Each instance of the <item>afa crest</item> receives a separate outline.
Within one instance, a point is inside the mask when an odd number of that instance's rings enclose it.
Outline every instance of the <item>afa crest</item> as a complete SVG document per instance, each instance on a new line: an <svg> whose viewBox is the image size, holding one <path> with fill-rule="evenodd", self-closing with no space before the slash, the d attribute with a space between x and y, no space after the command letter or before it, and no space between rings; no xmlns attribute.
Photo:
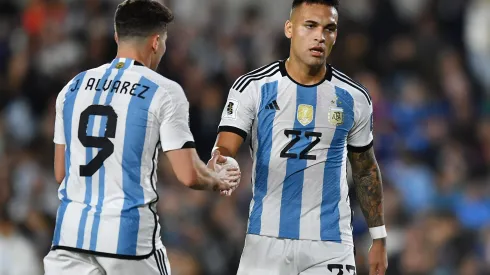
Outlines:
<svg viewBox="0 0 490 275"><path fill-rule="evenodd" d="M297 114L297 120L304 126L306 126L312 122L314 117L314 109L312 105L302 104L301 103L298 107Z"/></svg>
<svg viewBox="0 0 490 275"><path fill-rule="evenodd" d="M124 67L125 63L124 62L120 62L116 64L115 67L116 69L120 69Z"/></svg>
<svg viewBox="0 0 490 275"><path fill-rule="evenodd" d="M335 107L331 107L328 114L328 119L331 124L335 126L338 126L344 123L344 117L343 108Z"/></svg>

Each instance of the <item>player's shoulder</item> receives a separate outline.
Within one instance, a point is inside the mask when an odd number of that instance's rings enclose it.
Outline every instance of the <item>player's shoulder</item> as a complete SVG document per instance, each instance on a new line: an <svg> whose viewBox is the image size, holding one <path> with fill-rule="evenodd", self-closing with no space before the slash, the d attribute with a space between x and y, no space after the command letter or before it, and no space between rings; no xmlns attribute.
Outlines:
<svg viewBox="0 0 490 275"><path fill-rule="evenodd" d="M87 78L87 76L94 76L100 73L102 73L106 71L106 69L111 65L109 64L103 64L103 65L89 69L82 71L75 76L67 83L65 87L68 87L74 84L76 84L77 81L85 81L83 80Z"/></svg>
<svg viewBox="0 0 490 275"><path fill-rule="evenodd" d="M373 104L368 89L361 84L334 67L330 66L331 73L332 77L331 81L334 85L347 91L352 95L352 97L358 101L367 103L369 105Z"/></svg>
<svg viewBox="0 0 490 275"><path fill-rule="evenodd" d="M237 79L232 86L232 90L233 89L241 93L245 91L247 88L259 86L266 83L277 80L278 76L281 76L280 63L282 61L276 61L263 66L258 68L240 76Z"/></svg>
<svg viewBox="0 0 490 275"><path fill-rule="evenodd" d="M141 66L137 65L139 66L134 66L133 70L140 74L143 77L154 83L159 87L162 92L168 93L172 95L179 95L184 93L181 85L174 81L152 70L145 66Z"/></svg>
<svg viewBox="0 0 490 275"><path fill-rule="evenodd" d="M88 73L98 68L92 68L94 69L85 70L80 72L71 78L65 85L58 94L58 98L62 98L69 90L72 90L80 86L81 84L81 82L83 82L87 74Z"/></svg>

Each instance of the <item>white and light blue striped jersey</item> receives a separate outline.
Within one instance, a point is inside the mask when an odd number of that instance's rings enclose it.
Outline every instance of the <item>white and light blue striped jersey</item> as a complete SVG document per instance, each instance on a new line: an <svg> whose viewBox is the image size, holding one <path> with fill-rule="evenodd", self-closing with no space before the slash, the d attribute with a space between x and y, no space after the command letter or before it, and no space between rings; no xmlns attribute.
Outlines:
<svg viewBox="0 0 490 275"><path fill-rule="evenodd" d="M194 141L188 125L189 113L189 104L180 85L167 79L132 59L117 58L110 63L81 73L68 83L58 96L56 103L56 115L54 143L65 144L65 165L66 175L59 189L60 206L58 210L54 235L52 245L53 249L62 249L91 252L102 256L129 258L145 258L152 254L154 250L161 248L160 229L156 212L156 204L158 197L156 190L156 171L159 147L166 151L194 147Z"/></svg>
<svg viewBox="0 0 490 275"><path fill-rule="evenodd" d="M222 116L219 131L233 132L245 137L251 134L251 150L253 161L252 181L253 187L253 197L250 207L248 227L248 234L253 234L283 238L331 241L353 245L351 222L351 209L348 195L347 170L347 150L368 150L372 144L372 107L369 95L363 87L328 65L326 77L319 84L308 86L297 83L287 74L284 61L278 61L244 75L237 79L230 91Z"/></svg>

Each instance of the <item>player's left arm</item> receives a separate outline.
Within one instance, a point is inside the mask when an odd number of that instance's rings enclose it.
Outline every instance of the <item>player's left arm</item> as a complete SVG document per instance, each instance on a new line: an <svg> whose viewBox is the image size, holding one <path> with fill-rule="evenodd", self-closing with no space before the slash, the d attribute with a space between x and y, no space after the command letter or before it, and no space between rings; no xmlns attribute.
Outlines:
<svg viewBox="0 0 490 275"><path fill-rule="evenodd" d="M384 226L383 194L382 180L378 164L376 160L373 148L372 147L363 152L349 151L348 156L351 165L355 191L362 211L366 219L369 228Z"/></svg>
<svg viewBox="0 0 490 275"><path fill-rule="evenodd" d="M388 265L386 249L386 232L384 220L383 193L382 179L379 167L375 157L373 146L373 128L372 105L366 100L358 99L355 114L356 117L354 126L349 134L348 141L348 157L351 165L354 184L355 193L361 209L366 220L373 240L373 245L370 250L369 257L370 271L370 275L381 274L385 274Z"/></svg>

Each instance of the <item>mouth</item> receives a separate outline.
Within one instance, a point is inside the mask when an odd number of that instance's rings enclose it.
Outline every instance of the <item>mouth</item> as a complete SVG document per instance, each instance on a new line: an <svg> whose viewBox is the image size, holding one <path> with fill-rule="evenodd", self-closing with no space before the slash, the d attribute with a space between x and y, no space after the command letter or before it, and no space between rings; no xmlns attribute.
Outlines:
<svg viewBox="0 0 490 275"><path fill-rule="evenodd" d="M325 52L325 49L322 47L317 46L319 47L314 47L310 48L310 52L311 52L313 56L323 56Z"/></svg>

